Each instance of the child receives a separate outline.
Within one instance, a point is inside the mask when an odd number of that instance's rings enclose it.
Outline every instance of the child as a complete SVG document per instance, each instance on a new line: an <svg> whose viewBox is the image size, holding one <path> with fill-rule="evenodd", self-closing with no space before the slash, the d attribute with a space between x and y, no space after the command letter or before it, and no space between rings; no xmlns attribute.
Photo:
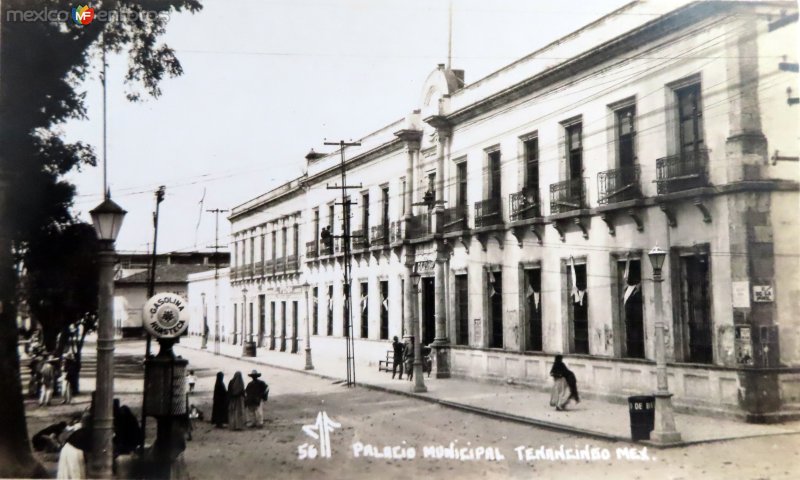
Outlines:
<svg viewBox="0 0 800 480"><path fill-rule="evenodd" d="M191 394L194 392L195 384L197 380L193 370L189 370L186 377L186 381L188 388L188 393Z"/></svg>

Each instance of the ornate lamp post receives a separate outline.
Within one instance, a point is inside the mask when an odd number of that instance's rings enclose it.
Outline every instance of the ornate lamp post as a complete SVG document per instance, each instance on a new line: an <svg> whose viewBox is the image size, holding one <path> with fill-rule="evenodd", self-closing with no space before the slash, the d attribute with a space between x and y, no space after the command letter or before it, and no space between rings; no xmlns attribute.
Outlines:
<svg viewBox="0 0 800 480"><path fill-rule="evenodd" d="M306 327L305 350L305 370L313 370L314 368L312 361L310 339L310 328L311 316L310 314L311 310L309 300L309 294L310 286L308 282L304 282L303 286L305 290L306 302Z"/></svg>
<svg viewBox="0 0 800 480"><path fill-rule="evenodd" d="M651 441L663 444L675 443L681 441L681 434L676 430L673 407L671 400L672 395L669 391L666 361L666 346L665 342L667 329L662 306L662 269L667 253L656 245L648 254L653 271L654 293L654 299L656 312L655 335L655 346L657 381L657 391L653 394L656 398L655 421L655 427L651 435Z"/></svg>
<svg viewBox="0 0 800 480"><path fill-rule="evenodd" d="M96 478L112 478L113 448L112 443L113 431L114 361L114 341L113 306L115 253L114 243L121 228L123 219L127 212L110 199L108 192L104 201L90 212L100 245L99 260L100 267L99 272L97 354L96 387L94 398L94 412L92 438L92 454L89 466L91 477Z"/></svg>
<svg viewBox="0 0 800 480"><path fill-rule="evenodd" d="M414 385L411 387L413 392L418 393L427 391L424 381L421 354L421 345L418 337L419 325L419 312L415 302L413 309L414 313L411 324L411 330L410 334L414 350L414 358L413 367ZM417 299L419 288L418 288L421 277L417 272L413 272L411 276L414 292L414 298Z"/></svg>
<svg viewBox="0 0 800 480"><path fill-rule="evenodd" d="M241 356L248 357L256 357L256 346L252 336L252 326L248 327L248 322L252 320L247 317L247 288L243 288L242 291L243 296L242 317L243 352Z"/></svg>
<svg viewBox="0 0 800 480"><path fill-rule="evenodd" d="M207 349L208 335L207 313L206 302L206 296L205 291L201 293L202 304L203 326L202 340L201 349Z"/></svg>

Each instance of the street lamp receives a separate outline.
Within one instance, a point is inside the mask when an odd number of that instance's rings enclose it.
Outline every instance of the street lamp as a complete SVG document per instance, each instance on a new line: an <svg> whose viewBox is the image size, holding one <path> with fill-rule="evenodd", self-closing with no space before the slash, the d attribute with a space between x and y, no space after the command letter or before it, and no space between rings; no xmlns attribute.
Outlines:
<svg viewBox="0 0 800 480"><path fill-rule="evenodd" d="M311 311L309 301L309 292L310 286L308 282L304 282L303 286L305 290L306 300L306 323L305 356L305 370L313 370L314 368L312 361L310 339L310 325L311 317L310 313Z"/></svg>
<svg viewBox="0 0 800 480"><path fill-rule="evenodd" d="M92 442L92 451L90 470L92 478L112 478L113 449L112 441L113 435L114 353L113 308L115 252L114 243L120 230L126 211L110 199L108 192L104 201L90 212L100 246L99 260L98 311L96 385L94 399Z"/></svg>
<svg viewBox="0 0 800 480"><path fill-rule="evenodd" d="M681 434L676 430L673 407L671 400L672 395L669 391L666 361L666 324L663 313L661 285L663 281L662 269L667 253L656 245L648 254L653 271L654 293L654 298L656 314L655 331L656 336L655 341L656 368L657 378L657 390L654 395L656 399L655 420L655 425L650 439L656 443L665 444L681 442Z"/></svg>
<svg viewBox="0 0 800 480"><path fill-rule="evenodd" d="M255 343L252 338L252 326L248 327L248 320L252 320L252 318L248 319L247 312L247 288L243 288L242 291L243 295L242 318L243 351L242 356L249 357L256 357L256 348Z"/></svg>
<svg viewBox="0 0 800 480"><path fill-rule="evenodd" d="M414 354L413 368L414 384L411 391L417 393L428 391L424 383L421 354L421 343L418 338L419 325L418 310L415 303L413 310L414 314L411 324L411 339L413 344ZM420 274L416 272L414 272L410 275L415 294L414 298L416 299L419 291Z"/></svg>
<svg viewBox="0 0 800 480"><path fill-rule="evenodd" d="M202 303L203 329L201 349L207 349L208 333L207 317L206 302L206 293L202 291L201 295Z"/></svg>

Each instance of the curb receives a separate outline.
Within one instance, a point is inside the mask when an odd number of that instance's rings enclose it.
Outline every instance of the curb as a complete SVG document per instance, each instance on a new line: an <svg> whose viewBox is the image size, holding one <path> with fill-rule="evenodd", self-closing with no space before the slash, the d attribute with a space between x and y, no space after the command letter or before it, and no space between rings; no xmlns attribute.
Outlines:
<svg viewBox="0 0 800 480"><path fill-rule="evenodd" d="M800 431L757 434L735 437L718 438L689 441L682 441L665 445L658 444L649 440L635 441L625 437L621 437L591 430L578 428L566 425L534 419L503 412L446 400L439 399L413 392L394 389L368 383L358 382L356 386L372 390L396 395L400 395L439 405L443 407L475 414L495 419L519 423L552 431L592 438L612 442L624 442L644 445L651 448L666 449L761 437L793 435L800 434ZM314 370L297 369L267 362L254 360L255 357L243 357L220 352L218 356L269 366L276 369L309 375L328 380L339 381L343 379L319 373ZM186 345L181 345L181 347L201 352L201 349Z"/></svg>

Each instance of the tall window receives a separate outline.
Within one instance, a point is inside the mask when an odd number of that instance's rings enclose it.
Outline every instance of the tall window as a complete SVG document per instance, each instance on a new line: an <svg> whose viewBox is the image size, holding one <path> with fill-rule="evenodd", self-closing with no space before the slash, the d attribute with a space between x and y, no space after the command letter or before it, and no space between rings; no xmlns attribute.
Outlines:
<svg viewBox="0 0 800 480"><path fill-rule="evenodd" d="M567 283L569 299L569 313L571 324L571 353L578 353L589 354L588 307L587 278L586 263L576 263L572 259L567 267L568 273L568 283Z"/></svg>
<svg viewBox="0 0 800 480"><path fill-rule="evenodd" d="M299 261L299 226L296 222L293 226L293 231L292 235L293 245L292 252Z"/></svg>
<svg viewBox="0 0 800 480"><path fill-rule="evenodd" d="M272 233L272 237L271 239L272 243L271 248L272 246L272 253L271 257L274 265L275 262L277 258L277 231L273 229Z"/></svg>
<svg viewBox="0 0 800 480"><path fill-rule="evenodd" d="M526 329L526 340L525 349L532 351L542 351L542 345L543 336L542 327L541 274L541 268L524 269L524 295L526 318L527 322Z"/></svg>
<svg viewBox="0 0 800 480"><path fill-rule="evenodd" d="M401 177L401 211L404 216L407 212L406 211L406 190L407 186L406 185L406 181L405 177Z"/></svg>
<svg viewBox="0 0 800 480"><path fill-rule="evenodd" d="M327 299L328 303L327 308L327 335L332 337L333 333L333 285L328 285L328 292Z"/></svg>
<svg viewBox="0 0 800 480"><path fill-rule="evenodd" d="M281 332L280 347L280 351L286 351L287 326L287 302L282 300L281 305Z"/></svg>
<svg viewBox="0 0 800 480"><path fill-rule="evenodd" d="M467 186L468 188L467 179L467 164L466 159L456 164L456 206L460 206L467 205Z"/></svg>
<svg viewBox="0 0 800 480"><path fill-rule="evenodd" d="M676 90L678 109L679 133L680 151L682 155L689 155L700 150L703 146L703 134L701 100L701 88L699 83Z"/></svg>
<svg viewBox="0 0 800 480"><path fill-rule="evenodd" d="M237 343L238 321L238 304L234 302L233 307L234 307L233 312L233 336L232 343L235 344Z"/></svg>
<svg viewBox="0 0 800 480"><path fill-rule="evenodd" d="M501 196L501 152L498 150L488 153L488 193L490 199L500 200Z"/></svg>
<svg viewBox="0 0 800 480"><path fill-rule="evenodd" d="M710 274L708 254L693 254L680 257L680 286L681 300L680 313L681 317L680 334L682 358L686 361L697 363L713 363L713 357L710 288Z"/></svg>
<svg viewBox="0 0 800 480"><path fill-rule="evenodd" d="M488 280L487 290L488 294L490 331L489 348L503 348L504 344L503 333L503 313L502 290L502 272L488 272Z"/></svg>
<svg viewBox="0 0 800 480"><path fill-rule="evenodd" d="M240 266L239 262L238 253L238 249L237 242L233 241L233 265L236 266Z"/></svg>
<svg viewBox="0 0 800 480"><path fill-rule="evenodd" d="M276 302L272 301L270 305L270 347L269 345L270 350L275 350L276 326Z"/></svg>
<svg viewBox="0 0 800 480"><path fill-rule="evenodd" d="M455 308L456 322L456 343L459 345L469 345L469 324L468 307L469 297L468 276L464 274L455 275Z"/></svg>
<svg viewBox="0 0 800 480"><path fill-rule="evenodd" d="M298 340L299 318L299 301L292 301L292 326L291 347L290 349L291 353L298 353Z"/></svg>
<svg viewBox="0 0 800 480"><path fill-rule="evenodd" d="M284 259L284 263L287 255L288 245L287 238L288 236L286 227L283 227L282 230L281 244L281 248L283 255Z"/></svg>
<svg viewBox="0 0 800 480"><path fill-rule="evenodd" d="M329 228L331 235L333 235L335 222L335 205L331 203L328 207L328 216Z"/></svg>
<svg viewBox="0 0 800 480"><path fill-rule="evenodd" d="M644 320L643 315L643 301L641 285L641 259L625 259L617 262L618 280L618 303L622 328L620 330L624 336L621 340L622 352L622 357L639 358L645 358Z"/></svg>
<svg viewBox="0 0 800 480"><path fill-rule="evenodd" d="M359 309L361 322L360 329L360 334L361 338L369 338L369 320L368 297L368 283L362 282L360 285L360 292L361 296Z"/></svg>
<svg viewBox="0 0 800 480"><path fill-rule="evenodd" d="M362 206L362 210L361 227L365 233L369 228L369 206L370 208L369 202L370 200L369 193L363 193L361 198Z"/></svg>
<svg viewBox="0 0 800 480"><path fill-rule="evenodd" d="M388 296L389 285L388 281L381 281L380 284L380 339L384 340L388 340L389 336L389 301Z"/></svg>
<svg viewBox="0 0 800 480"><path fill-rule="evenodd" d="M582 123L576 123L566 127L566 144L568 160L568 174L569 180L581 180L583 169L582 146Z"/></svg>
<svg viewBox="0 0 800 480"><path fill-rule="evenodd" d="M532 197L535 196L535 201L538 201L539 189L539 160L538 137L528 139L524 142L525 172L525 188L527 195Z"/></svg>
<svg viewBox="0 0 800 480"><path fill-rule="evenodd" d="M258 346L261 347L263 346L264 336L266 328L266 310L265 306L266 300L264 293L258 296L259 333L258 338Z"/></svg>
<svg viewBox="0 0 800 480"><path fill-rule="evenodd" d="M312 293L312 335L319 335L319 291L318 287L314 287Z"/></svg>
<svg viewBox="0 0 800 480"><path fill-rule="evenodd" d="M254 267L255 241L255 237L251 235L249 243L250 247L250 255L249 257L251 268Z"/></svg>
<svg viewBox="0 0 800 480"><path fill-rule="evenodd" d="M634 138L635 130L635 120L636 110L635 105L631 105L615 111L616 123L617 145L618 167L624 170L629 170L634 166L635 160Z"/></svg>
<svg viewBox="0 0 800 480"><path fill-rule="evenodd" d="M389 186L383 186L381 189L382 200L381 198L382 212L381 224L385 230L387 229L390 222L389 217Z"/></svg>
<svg viewBox="0 0 800 480"><path fill-rule="evenodd" d="M266 237L264 233L263 232L260 236L260 263L263 264L265 260L265 245Z"/></svg>
<svg viewBox="0 0 800 480"><path fill-rule="evenodd" d="M320 234L320 214L319 209L314 209L313 212L313 240L315 243L316 241L318 245Z"/></svg>

